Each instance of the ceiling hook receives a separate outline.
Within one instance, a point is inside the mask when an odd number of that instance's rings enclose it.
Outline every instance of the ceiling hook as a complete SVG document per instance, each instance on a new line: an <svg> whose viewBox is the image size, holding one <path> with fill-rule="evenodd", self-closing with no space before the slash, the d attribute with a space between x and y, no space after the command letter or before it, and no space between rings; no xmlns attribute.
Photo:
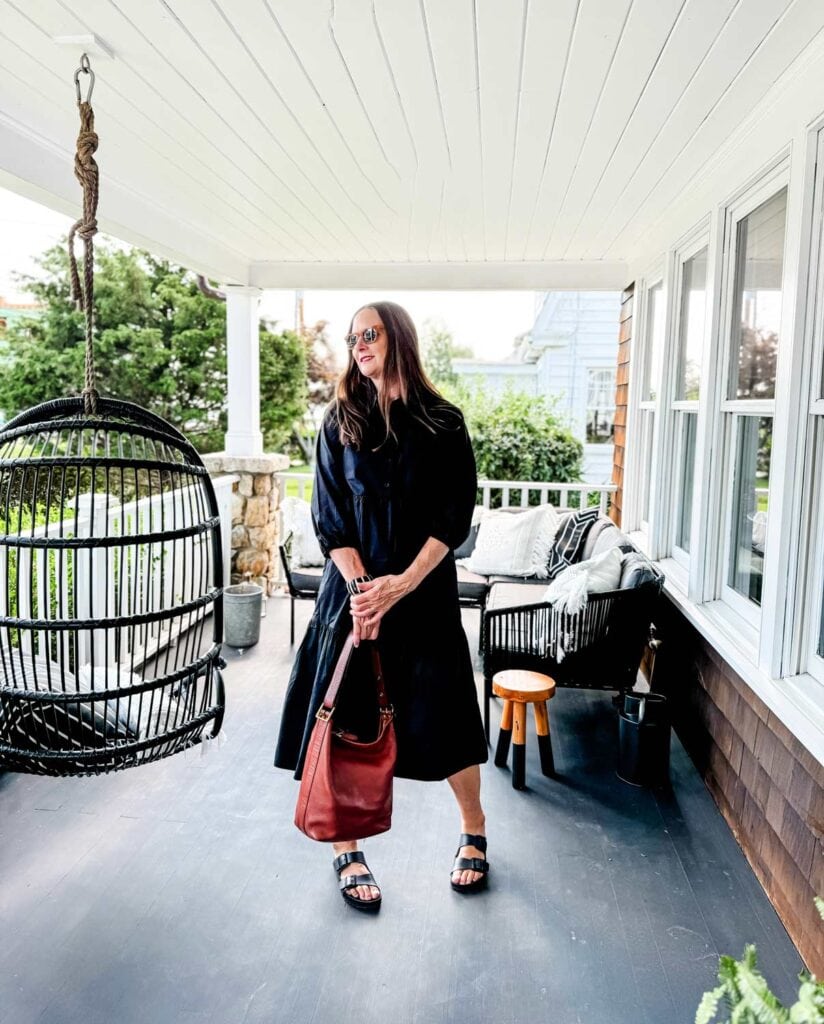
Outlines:
<svg viewBox="0 0 824 1024"><path fill-rule="evenodd" d="M74 75L74 79L76 90L77 102L80 103L84 102L81 92L79 77L81 72L90 76L88 93L85 100L86 103L90 103L95 81L95 77L94 73L91 69L90 62L87 54L83 52L80 62L80 66L76 71Z"/></svg>

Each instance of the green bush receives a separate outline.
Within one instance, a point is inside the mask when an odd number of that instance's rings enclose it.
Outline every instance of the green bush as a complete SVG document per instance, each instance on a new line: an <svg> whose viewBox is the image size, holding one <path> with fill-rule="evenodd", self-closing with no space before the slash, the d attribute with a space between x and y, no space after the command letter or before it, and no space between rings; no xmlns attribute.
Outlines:
<svg viewBox="0 0 824 1024"><path fill-rule="evenodd" d="M580 481L583 449L555 408L554 403L544 396L530 396L509 388L501 395L491 395L482 385L460 384L441 388L446 396L463 410L473 443L479 478L563 483ZM530 504L538 504L537 491L530 494Z"/></svg>

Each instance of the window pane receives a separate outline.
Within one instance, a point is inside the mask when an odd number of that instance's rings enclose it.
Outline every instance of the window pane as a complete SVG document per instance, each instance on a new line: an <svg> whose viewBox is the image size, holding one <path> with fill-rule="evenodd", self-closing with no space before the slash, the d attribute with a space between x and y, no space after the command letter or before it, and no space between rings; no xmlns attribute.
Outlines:
<svg viewBox="0 0 824 1024"><path fill-rule="evenodd" d="M651 472L653 437L654 413L652 409L642 409L640 413L641 419L641 462L640 499L641 519L646 522L650 522Z"/></svg>
<svg viewBox="0 0 824 1024"><path fill-rule="evenodd" d="M690 552L691 523L697 428L698 414L683 412L681 423L682 434L681 455L681 465L679 471L679 485L678 506L676 512L676 545L686 552Z"/></svg>
<svg viewBox="0 0 824 1024"><path fill-rule="evenodd" d="M824 658L824 602L822 602L822 606L820 628L817 649L818 656Z"/></svg>
<svg viewBox="0 0 824 1024"><path fill-rule="evenodd" d="M781 307L782 268L785 236L786 188L756 209L739 223L734 307L737 311L732 347L734 360L731 376L730 398L774 399Z"/></svg>
<svg viewBox="0 0 824 1024"><path fill-rule="evenodd" d="M731 555L728 582L731 587L760 606L763 575L763 562L768 510L769 482L772 430L772 417L738 416L737 421L738 432L734 482Z"/></svg>
<svg viewBox="0 0 824 1024"><path fill-rule="evenodd" d="M821 620L817 648L817 652L818 656L824 658L824 602L822 602Z"/></svg>
<svg viewBox="0 0 824 1024"><path fill-rule="evenodd" d="M659 283L648 292L647 354L646 369L647 376L642 400L655 400L660 392L663 357L665 304L663 286Z"/></svg>
<svg viewBox="0 0 824 1024"><path fill-rule="evenodd" d="M676 396L677 400L699 400L699 394L704 331L707 265L707 249L705 248L684 264L682 271L682 291L679 330L679 369Z"/></svg>
<svg viewBox="0 0 824 1024"><path fill-rule="evenodd" d="M589 369L586 420L586 444L612 443L613 437L613 425L615 409L615 392L616 388L615 375L613 369Z"/></svg>

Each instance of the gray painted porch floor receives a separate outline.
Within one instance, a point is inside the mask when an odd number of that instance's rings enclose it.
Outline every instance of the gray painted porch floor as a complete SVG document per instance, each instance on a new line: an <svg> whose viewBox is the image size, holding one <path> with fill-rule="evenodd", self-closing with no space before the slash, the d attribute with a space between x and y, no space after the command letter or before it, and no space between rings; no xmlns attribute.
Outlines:
<svg viewBox="0 0 824 1024"><path fill-rule="evenodd" d="M328 849L302 837L291 824L297 784L271 764L280 704L289 669L288 599L271 598L260 645L241 654L228 650L226 743L201 758L197 750L160 763L101 778L59 780L0 773L0 1020L5 1024L206 1024L396 1022L403 1024L518 1024L545 1020L557 1024L688 1024L704 990L713 985L719 952L740 955L746 942L756 942L763 971L781 999L791 1001L802 962L678 740L673 740L672 791L654 793L629 787L615 777L615 717L608 694L559 691L550 708L558 780L540 776L534 741L527 749L527 792L512 791L508 772L488 763L483 770L492 871L489 892L470 898L451 893L448 872L459 829L447 785L398 781L393 831L365 843L371 867L383 886L384 906L376 918L346 908L337 892ZM477 612L463 613L471 643L477 639ZM309 618L311 603L297 604L298 634Z"/></svg>

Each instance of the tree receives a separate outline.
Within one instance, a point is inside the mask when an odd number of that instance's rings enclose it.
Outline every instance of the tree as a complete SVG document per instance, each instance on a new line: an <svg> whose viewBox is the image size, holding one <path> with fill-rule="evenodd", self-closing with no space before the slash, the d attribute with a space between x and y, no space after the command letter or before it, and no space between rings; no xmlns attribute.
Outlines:
<svg viewBox="0 0 824 1024"><path fill-rule="evenodd" d="M221 449L226 428L226 304L202 293L193 274L147 252L99 242L96 248L95 298L96 318L95 356L97 387L101 394L132 401L162 416L185 433L201 452ZM2 341L4 372L0 377L0 406L8 417L27 407L61 395L76 394L82 389L85 341L83 316L71 301L66 245L56 245L39 257L40 274L22 279L28 291L45 306L42 316L11 324ZM283 417L299 417L305 405L305 363L302 346L295 340L261 331L261 390L267 401L262 416L267 443L283 435Z"/></svg>
<svg viewBox="0 0 824 1024"><path fill-rule="evenodd" d="M292 437L295 426L302 418L307 407L307 355L305 343L295 332L288 331L278 334L262 328L260 336L261 427L265 448L270 451L286 452L291 449L293 442Z"/></svg>
<svg viewBox="0 0 824 1024"><path fill-rule="evenodd" d="M423 336L421 344L422 360L428 376L436 386L446 385L453 386L458 385L459 375L454 371L453 362L454 358L472 358L474 354L469 347L456 345L449 329L440 321L426 320L423 326Z"/></svg>
<svg viewBox="0 0 824 1024"><path fill-rule="evenodd" d="M340 371L326 331L327 321L320 320L312 327L302 327L297 331L305 347L306 363L307 405L301 419L295 423L291 438L304 462L309 463L313 460L316 432L321 412L335 396L335 387Z"/></svg>
<svg viewBox="0 0 824 1024"><path fill-rule="evenodd" d="M581 479L582 446L545 396L531 396L508 387L501 395L492 395L480 384L471 385L461 382L454 387L442 386L443 393L463 410L473 444L479 477L502 480L528 480L544 482L574 482Z"/></svg>
<svg viewBox="0 0 824 1024"><path fill-rule="evenodd" d="M754 329L742 321L738 357L738 378L735 398L744 399L774 399L779 339L776 332ZM759 419L756 471L763 480L768 480L772 445L772 418Z"/></svg>

